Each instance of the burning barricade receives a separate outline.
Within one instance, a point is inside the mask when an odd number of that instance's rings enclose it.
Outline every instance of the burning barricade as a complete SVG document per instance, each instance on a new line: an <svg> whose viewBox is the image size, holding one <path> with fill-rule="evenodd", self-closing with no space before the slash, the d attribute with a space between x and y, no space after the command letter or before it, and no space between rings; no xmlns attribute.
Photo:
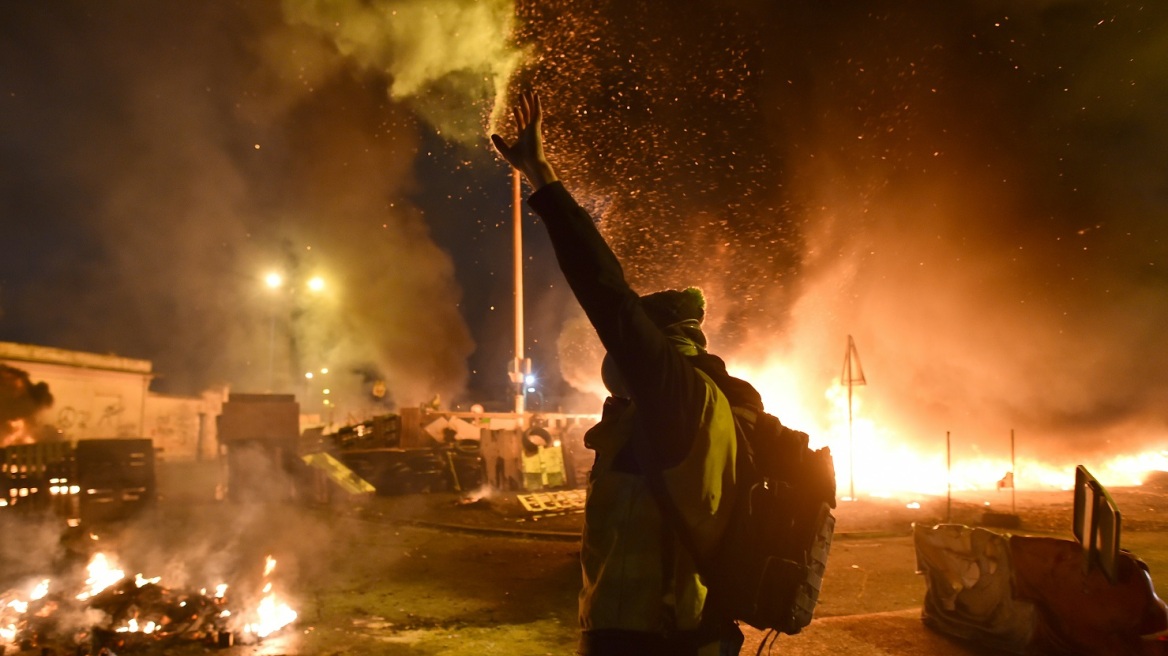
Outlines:
<svg viewBox="0 0 1168 656"><path fill-rule="evenodd" d="M33 577L0 595L0 655L10 646L21 651L36 648L65 650L60 653L97 654L104 650L120 651L151 650L182 642L228 647L238 641L244 643L258 642L295 621L298 613L275 592L272 577L277 562L269 556L265 561L258 587L248 585L232 586L222 583L206 589L167 588L159 577L147 578L141 574L127 575L110 556L100 552L93 554L83 571L74 569L56 577Z"/></svg>

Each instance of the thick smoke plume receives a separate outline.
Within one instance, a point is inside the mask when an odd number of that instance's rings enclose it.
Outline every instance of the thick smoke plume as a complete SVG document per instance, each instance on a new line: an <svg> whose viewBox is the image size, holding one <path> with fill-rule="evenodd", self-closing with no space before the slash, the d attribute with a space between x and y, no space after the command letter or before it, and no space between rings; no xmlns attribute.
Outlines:
<svg viewBox="0 0 1168 656"><path fill-rule="evenodd" d="M259 3L56 3L52 7L6 2L0 11L2 68L0 210L7 227L0 273L0 329L5 339L153 359L164 391L195 393L212 384L231 383L235 390L321 393L304 386L304 372L329 367L333 394L367 395L371 380L384 379L390 400L405 404L457 393L465 383L470 334L457 309L459 293L450 256L437 247L410 197L418 187L412 169L421 130L414 111L390 98L444 87L451 75L426 76L433 66L412 50L384 54L416 62L418 70L390 67L389 75L359 72L327 36L302 23L315 15L310 5ZM399 14L424 23L423 3L398 3ZM262 284L268 270L282 271L286 284L274 293ZM306 292L307 280L319 274L326 284L322 295ZM391 24L406 35L416 33L399 19Z"/></svg>
<svg viewBox="0 0 1168 656"><path fill-rule="evenodd" d="M34 439L37 415L43 410L51 407L54 399L46 382L33 383L26 371L0 363L0 448L21 441Z"/></svg>
<svg viewBox="0 0 1168 656"><path fill-rule="evenodd" d="M514 8L511 0L376 1L284 0L284 10L291 23L312 26L332 38L338 51L364 69L387 74L389 97L406 103L443 135L471 146L482 144L484 115L498 116L502 111L507 85L521 58L521 52L510 46L509 37L514 25Z"/></svg>
<svg viewBox="0 0 1168 656"><path fill-rule="evenodd" d="M522 41L533 43L534 63L521 80L542 92L549 115L544 127L563 176L594 211L640 291L697 283L709 292L715 346L741 367L771 358L798 372L799 402L827 412L823 391L838 380L847 334L855 335L868 374L867 408L906 439L937 442L951 429L966 441L1007 446L1012 427L1035 452L1052 455L1133 450L1164 443L1167 430L1161 406L1168 389L1156 328L1168 318L1164 184L1151 172L1165 170L1168 136L1163 117L1168 10L1147 5L1116 7L1087 2L1003 3L970 1L933 6L926 3L686 3L666 9L641 3L524 3ZM793 400L771 399L777 409Z"/></svg>

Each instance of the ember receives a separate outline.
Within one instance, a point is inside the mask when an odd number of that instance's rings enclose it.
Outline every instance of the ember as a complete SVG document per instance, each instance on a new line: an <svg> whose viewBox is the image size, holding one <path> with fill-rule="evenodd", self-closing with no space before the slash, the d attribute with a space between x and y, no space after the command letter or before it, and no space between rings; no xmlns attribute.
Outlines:
<svg viewBox="0 0 1168 656"><path fill-rule="evenodd" d="M93 555L85 569L87 576L79 591L70 588L68 573L57 579L38 578L0 595L0 647L9 644L23 647L48 644L81 647L87 645L95 651L105 648L129 649L179 641L219 644L234 642L234 634L240 634L244 642L256 642L291 624L297 617L296 611L276 594L270 578L277 561L269 555L264 565L262 590L257 595L229 594L229 586L223 583L196 591L163 587L160 577L147 578L140 573L128 577L110 556L100 552Z"/></svg>

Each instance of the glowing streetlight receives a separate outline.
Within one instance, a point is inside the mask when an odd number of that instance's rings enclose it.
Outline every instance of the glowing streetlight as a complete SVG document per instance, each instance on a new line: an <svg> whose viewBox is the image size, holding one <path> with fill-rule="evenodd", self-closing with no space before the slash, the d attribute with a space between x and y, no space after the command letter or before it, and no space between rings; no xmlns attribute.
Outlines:
<svg viewBox="0 0 1168 656"><path fill-rule="evenodd" d="M273 391L274 385L274 354L276 313L274 307L269 310L270 318L269 349L269 369L268 392ZM283 277L280 273L272 271L266 274L264 278L264 283L269 289L274 291L280 289L284 282Z"/></svg>
<svg viewBox="0 0 1168 656"><path fill-rule="evenodd" d="M301 367L300 359L303 349L297 342L297 327L303 316L320 300L332 291L332 287L323 275L302 276L293 262L291 270L273 268L261 273L259 280L268 293L270 302L269 359L268 392L275 391L275 380L274 370L277 317L286 312L286 317L288 344L288 359L291 369L288 373L294 387L298 369Z"/></svg>
<svg viewBox="0 0 1168 656"><path fill-rule="evenodd" d="M307 409L311 401L312 394L311 387L311 381L321 376L322 394L322 404L325 406L330 406L334 404L326 397L332 392L329 388L323 386L328 384L328 380L324 378L329 372L328 367L321 367L318 372L309 371L304 374L305 381L304 388L304 402L303 407Z"/></svg>

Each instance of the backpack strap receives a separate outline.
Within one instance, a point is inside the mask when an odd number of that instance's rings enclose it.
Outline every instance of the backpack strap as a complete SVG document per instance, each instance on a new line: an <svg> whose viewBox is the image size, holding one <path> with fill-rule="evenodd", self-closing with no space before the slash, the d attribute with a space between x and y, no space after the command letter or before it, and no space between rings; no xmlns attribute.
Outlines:
<svg viewBox="0 0 1168 656"><path fill-rule="evenodd" d="M681 544L690 555L699 574L705 576L711 571L710 558L702 554L693 535L689 530L664 481L663 470L650 464L648 455L644 451L643 441L633 440L632 451L641 469L660 512L664 523L671 528ZM740 420L740 410L754 421L755 413L747 408L731 407L734 412L735 435L737 444L736 461L740 461L744 453L744 449L748 450Z"/></svg>
<svg viewBox="0 0 1168 656"><path fill-rule="evenodd" d="M690 555L696 566L699 574L704 574L708 569L706 560L700 552L693 536L686 526L679 510L673 502L665 483L661 470L645 470L645 477L649 488L660 511L665 525L670 528L672 533L677 536L682 545ZM667 548L663 543L663 550Z"/></svg>
<svg viewBox="0 0 1168 656"><path fill-rule="evenodd" d="M752 426L757 422L758 417L758 413L748 407L742 406L732 406L731 408L736 420L736 428L741 428L741 425L737 422L741 421L747 425Z"/></svg>

